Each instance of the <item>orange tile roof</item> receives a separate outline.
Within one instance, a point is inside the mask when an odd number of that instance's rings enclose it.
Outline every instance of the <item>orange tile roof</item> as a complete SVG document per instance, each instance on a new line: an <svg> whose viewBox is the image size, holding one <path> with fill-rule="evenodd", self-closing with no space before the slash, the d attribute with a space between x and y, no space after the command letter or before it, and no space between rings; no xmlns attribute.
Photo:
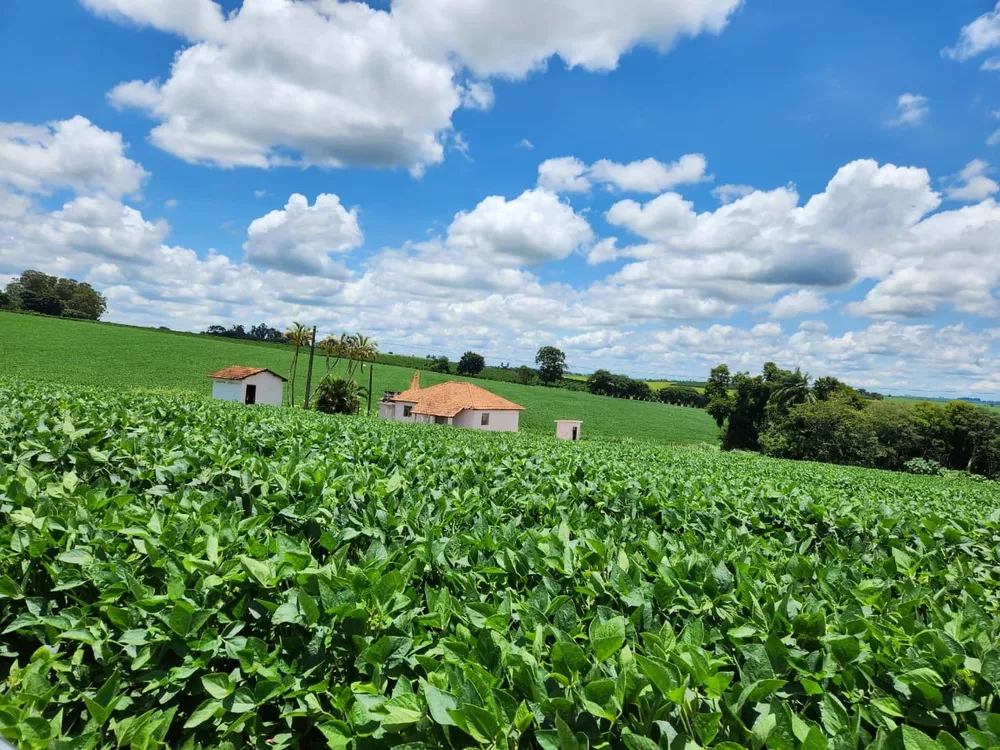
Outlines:
<svg viewBox="0 0 1000 750"><path fill-rule="evenodd" d="M231 366L221 370L210 374L207 376L213 379L228 380L243 380L254 375L267 372L287 382L287 379L267 368L256 368L240 366Z"/></svg>
<svg viewBox="0 0 1000 750"><path fill-rule="evenodd" d="M413 413L432 416L453 417L464 410L523 410L523 407L470 383L450 381L424 389L410 389L395 396L391 400L395 402L414 403Z"/></svg>

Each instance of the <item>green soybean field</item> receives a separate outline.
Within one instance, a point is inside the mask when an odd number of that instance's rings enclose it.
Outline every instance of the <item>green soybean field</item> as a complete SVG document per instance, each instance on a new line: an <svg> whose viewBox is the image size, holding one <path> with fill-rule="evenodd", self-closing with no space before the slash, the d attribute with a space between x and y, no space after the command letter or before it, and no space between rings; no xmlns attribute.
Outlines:
<svg viewBox="0 0 1000 750"><path fill-rule="evenodd" d="M489 434L210 401L196 394L109 390L0 380L0 735L21 750L41 748L512 748L575 749L896 748L1000 748L1000 500L995 483L884 473L634 442L561 443L542 436Z"/></svg>

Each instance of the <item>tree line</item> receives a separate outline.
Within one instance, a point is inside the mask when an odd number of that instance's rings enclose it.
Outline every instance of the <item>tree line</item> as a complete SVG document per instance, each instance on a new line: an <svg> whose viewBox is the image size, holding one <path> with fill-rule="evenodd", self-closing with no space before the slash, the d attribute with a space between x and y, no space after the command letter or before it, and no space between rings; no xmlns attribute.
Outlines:
<svg viewBox="0 0 1000 750"><path fill-rule="evenodd" d="M275 328L269 326L263 323L251 326L248 331L242 324L233 325L228 328L221 325L210 325L202 334L241 340L247 340L277 343L291 343L286 334Z"/></svg>
<svg viewBox="0 0 1000 750"><path fill-rule="evenodd" d="M637 380L624 375L614 374L607 370L598 369L586 381L587 389L591 394L632 400L657 401L673 405L704 409L708 404L708 398L693 387L670 385L654 391L646 381Z"/></svg>
<svg viewBox="0 0 1000 750"><path fill-rule="evenodd" d="M911 403L887 401L878 394L867 394L832 377L821 377L812 382L807 374L782 369L769 361L759 376L740 371L733 375L725 364L713 369L704 393L710 399L706 409L722 430L722 449L757 451L776 457L922 473L942 473L946 470L958 470L995 478L1000 477L1000 413L961 401L939 404L928 402Z"/></svg>
<svg viewBox="0 0 1000 750"><path fill-rule="evenodd" d="M0 309L13 311L28 312L61 317L94 320L99 320L107 310L106 298L87 283L83 283L71 278L57 277L33 270L26 270L0 292Z"/></svg>

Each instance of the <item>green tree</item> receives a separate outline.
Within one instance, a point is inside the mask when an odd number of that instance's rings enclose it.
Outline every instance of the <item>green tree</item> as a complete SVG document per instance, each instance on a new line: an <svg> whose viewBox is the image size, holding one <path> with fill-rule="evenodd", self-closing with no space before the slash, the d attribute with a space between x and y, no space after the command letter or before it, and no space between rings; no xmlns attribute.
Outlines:
<svg viewBox="0 0 1000 750"><path fill-rule="evenodd" d="M536 375L536 371L526 365L522 365L517 368L516 373L517 379L520 384L527 385L532 382Z"/></svg>
<svg viewBox="0 0 1000 750"><path fill-rule="evenodd" d="M832 400L808 402L792 407L781 419L770 422L766 430L760 435L759 442L764 453L775 457L860 466L876 466L879 449L878 437L866 415L840 400Z"/></svg>
<svg viewBox="0 0 1000 750"><path fill-rule="evenodd" d="M485 367L485 360L483 356L477 353L470 351L466 351L462 356L458 364L457 371L459 375L475 376L479 375Z"/></svg>
<svg viewBox="0 0 1000 750"><path fill-rule="evenodd" d="M733 409L734 403L730 390L732 383L730 371L726 364L722 364L712 369L704 390L705 395L709 400L706 409L715 420L719 427L723 428Z"/></svg>
<svg viewBox="0 0 1000 750"><path fill-rule="evenodd" d="M560 379L566 370L566 366L565 353L556 347L550 346L546 346L539 349L535 358L535 362L539 367L538 373L541 380L546 384L550 384L554 383Z"/></svg>
<svg viewBox="0 0 1000 750"><path fill-rule="evenodd" d="M785 413L793 406L804 403L810 403L817 400L817 395L810 389L809 376L798 369L783 376L779 374L770 379L765 374L765 381L772 386L769 396L769 405L775 413ZM778 373L787 372L778 369Z"/></svg>
<svg viewBox="0 0 1000 750"><path fill-rule="evenodd" d="M432 362L430 366L430 369L435 372L446 374L450 374L450 363L447 357L442 355L437 357L432 357Z"/></svg>
<svg viewBox="0 0 1000 750"><path fill-rule="evenodd" d="M14 281L9 284L6 291L7 305L12 308L52 315L98 320L106 311L106 299L87 283L81 283L73 279L53 276L34 270L26 270Z"/></svg>
<svg viewBox="0 0 1000 750"><path fill-rule="evenodd" d="M290 368L289 385L289 406L295 405L295 382L297 371L297 363L301 347L309 344L310 338L310 330L304 325L298 322L294 322L292 326L286 331L285 335L289 342L295 346L293 357Z"/></svg>
<svg viewBox="0 0 1000 750"><path fill-rule="evenodd" d="M610 371L603 369L599 369L589 376L587 382L588 392L595 395L614 396L614 376Z"/></svg>

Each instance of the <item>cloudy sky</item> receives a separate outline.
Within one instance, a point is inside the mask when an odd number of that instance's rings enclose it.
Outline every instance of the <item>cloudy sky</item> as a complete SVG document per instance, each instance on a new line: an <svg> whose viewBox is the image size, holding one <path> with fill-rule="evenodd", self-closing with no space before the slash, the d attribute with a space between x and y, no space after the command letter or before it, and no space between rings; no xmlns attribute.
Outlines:
<svg viewBox="0 0 1000 750"><path fill-rule="evenodd" d="M815 0L370 0L63 0L58 3L7 0L0 7L0 171L0 282L28 267L87 280L108 296L110 320L198 331L213 323L317 324L323 332L364 330L386 350L417 354L483 351L491 362L529 363L538 345L557 344L578 372L601 366L636 376L701 379L720 361L756 371L766 359L870 387L925 394L1000 396L1000 64L1000 6L986 0Z"/></svg>

